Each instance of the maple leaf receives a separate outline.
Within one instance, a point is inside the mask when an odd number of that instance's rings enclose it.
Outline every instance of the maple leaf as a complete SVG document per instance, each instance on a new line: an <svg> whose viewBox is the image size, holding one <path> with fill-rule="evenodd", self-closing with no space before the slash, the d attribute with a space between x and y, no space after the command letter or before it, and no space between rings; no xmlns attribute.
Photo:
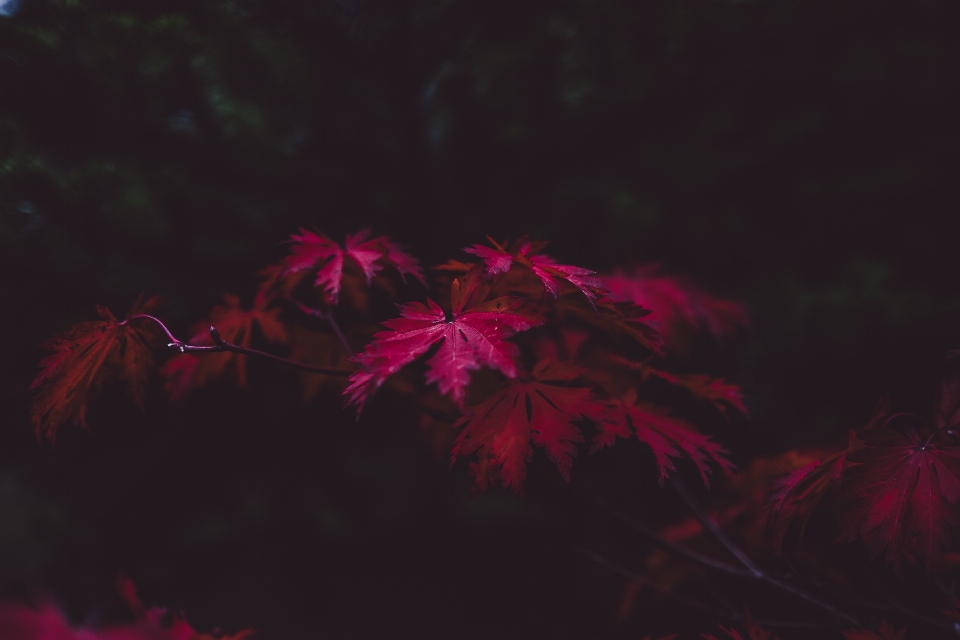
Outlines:
<svg viewBox="0 0 960 640"><path fill-rule="evenodd" d="M955 374L943 380L937 394L937 399L935 404L934 423L937 428L943 429L960 427L960 374Z"/></svg>
<svg viewBox="0 0 960 640"><path fill-rule="evenodd" d="M827 490L840 484L843 475L853 464L848 457L850 453L859 449L864 444L855 431L851 430L848 435L848 443L845 449L820 457L800 467L778 480L772 485L771 498L773 504L770 512L769 525L774 531L772 542L773 548L779 552L787 532L794 523L800 523L799 537L803 535L808 522Z"/></svg>
<svg viewBox="0 0 960 640"><path fill-rule="evenodd" d="M426 352L436 343L441 343L438 352L428 360L427 383L437 383L441 393L448 395L462 408L471 372L485 365L498 370L510 379L516 377L519 349L506 338L543 323L538 316L524 307L521 300L504 296L468 307L480 288L475 272L465 277L463 285L456 279L451 288L452 317L448 320L443 310L430 298L426 304L417 302L399 306L401 317L383 323L389 330L377 333L362 353L352 359L364 368L350 376L350 384L344 392L349 403L361 410L367 398L391 375Z"/></svg>
<svg viewBox="0 0 960 640"><path fill-rule="evenodd" d="M697 398L710 402L719 411L725 416L729 407L733 407L745 416L749 416L748 410L745 406L742 393L737 385L728 383L722 379L699 374L692 374L678 375L651 366L644 362L638 362L619 356L612 356L610 360L634 370L639 371L644 381L654 376L672 384L684 388Z"/></svg>
<svg viewBox="0 0 960 640"><path fill-rule="evenodd" d="M238 295L223 294L224 304L215 306L211 311L208 320L201 321L192 328L190 344L197 346L212 346L214 342L209 332L211 326L216 327L224 341L247 348L251 346L254 323L258 326L264 337L269 341L284 343L289 339L285 324L279 319L280 309L268 309L269 302L264 294L259 293L251 310L242 310ZM172 399L180 399L189 392L229 373L233 375L241 388L248 387L246 355L225 351L198 355L191 353L180 354L167 361L160 371L167 380L166 389Z"/></svg>
<svg viewBox="0 0 960 640"><path fill-rule="evenodd" d="M727 635L730 640L778 640L776 635L760 626L752 617L749 612L745 613L744 626L746 630L747 634L746 638L740 634L738 630L734 628L722 625L718 625L723 632ZM710 634L701 634L704 640L719 640L717 637Z"/></svg>
<svg viewBox="0 0 960 640"><path fill-rule="evenodd" d="M537 276L545 288L556 299L561 289L561 282L565 281L572 285L587 297L591 304L603 290L599 280L594 276L595 272L581 267L560 264L550 257L539 253L545 243L533 243L524 238L517 242L509 251L488 237L492 247L475 244L463 250L484 260L487 276L509 272L514 263L527 267Z"/></svg>
<svg viewBox="0 0 960 640"><path fill-rule="evenodd" d="M705 329L716 338L722 338L731 334L738 328L749 324L744 308L738 303L712 296L690 281L660 274L658 265L651 265L628 272L619 271L609 275L599 276L600 283L615 297L632 302L651 311L644 321L659 330L669 344L678 346L678 334L681 329L692 330Z"/></svg>
<svg viewBox="0 0 960 640"><path fill-rule="evenodd" d="M412 275L425 285L425 280L417 260L408 254L398 245L385 236L369 238L371 231L367 229L346 237L343 249L329 238L301 228L300 233L291 235L291 241L295 243L291 253L284 261L281 275L316 269L315 286L324 290L327 302L332 305L337 304L344 274L344 259L349 258L359 266L365 277L368 287L372 282L374 277L384 265L395 268L405 283L407 275Z"/></svg>
<svg viewBox="0 0 960 640"><path fill-rule="evenodd" d="M906 628L896 631L894 625L886 620L882 620L878 632L864 629L850 629L842 631L846 640L904 640Z"/></svg>
<svg viewBox="0 0 960 640"><path fill-rule="evenodd" d="M594 397L591 388L570 386L570 382L581 374L578 370L556 364L548 360L540 360L528 378L516 379L481 403L468 409L466 416L456 426L463 429L454 443L451 453L451 464L459 457L477 454L479 461L471 466L477 488L486 490L491 473L498 471L502 485L520 493L526 476L526 466L533 454L532 444L542 447L560 471L565 480L569 481L573 458L576 454L576 443L583 440L580 429L572 423L587 415L602 410L603 404Z"/></svg>
<svg viewBox="0 0 960 640"><path fill-rule="evenodd" d="M631 389L620 399L615 399L606 403L601 411L593 413L589 417L597 423L598 433L594 436L591 453L613 444L617 436L626 438L633 435L650 447L653 452L659 468L659 481L662 486L670 471L676 471L674 460L686 454L695 464L705 485L709 487L709 475L712 471L708 463L712 460L726 472L731 472L735 466L725 457L726 450L708 436L697 433L689 423L667 415L663 409L647 403L636 404L636 392Z"/></svg>
<svg viewBox="0 0 960 640"><path fill-rule="evenodd" d="M291 360L333 369L350 370L353 366L350 362L350 357L337 337L330 333L324 333L293 325L290 330ZM342 391L346 383L346 378L308 371L299 371L303 387L303 401L309 401L324 388L329 387ZM371 337L366 333L365 338Z"/></svg>
<svg viewBox="0 0 960 640"><path fill-rule="evenodd" d="M38 438L45 434L49 441L53 442L59 426L68 422L87 428L86 415L89 401L100 393L104 381L112 378L125 379L128 394L142 410L149 374L153 364L152 345L158 326L147 318L139 318L131 323L136 316L153 313L161 304L161 297L155 296L144 302L142 295L132 307L123 322L119 321L107 307L95 306L101 320L80 322L40 346L53 353L41 360L38 373L29 389L41 389L33 400L30 413Z"/></svg>
<svg viewBox="0 0 960 640"><path fill-rule="evenodd" d="M140 602L131 581L122 579L118 585L122 595L137 619L134 623L95 628L73 628L59 608L48 602L32 607L9 601L0 603L0 638L7 640L253 640L255 631L247 629L231 635L210 635L197 632L181 614L168 615L165 609L157 607L146 609Z"/></svg>
<svg viewBox="0 0 960 640"><path fill-rule="evenodd" d="M845 514L844 528L849 540L862 538L875 557L884 554L887 561L899 572L903 558L923 560L928 569L950 545L953 533L960 525L960 514L957 507L960 502L960 449L955 432L943 429L937 430L926 437L911 426L905 426L902 433L885 426L872 430L864 447L850 456L858 465L851 471L851 481L846 488L844 503L841 513Z"/></svg>
<svg viewBox="0 0 960 640"><path fill-rule="evenodd" d="M629 301L616 300L602 294L590 302L591 306L582 305L572 296L561 295L556 302L555 309L558 319L562 321L572 318L593 326L608 334L627 336L657 354L663 354L663 346L661 337L656 329L644 321L649 311Z"/></svg>

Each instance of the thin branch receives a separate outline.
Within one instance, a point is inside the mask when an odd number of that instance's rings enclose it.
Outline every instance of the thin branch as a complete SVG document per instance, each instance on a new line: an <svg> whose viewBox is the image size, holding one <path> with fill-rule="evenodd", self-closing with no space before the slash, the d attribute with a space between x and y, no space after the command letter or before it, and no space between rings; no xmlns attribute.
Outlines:
<svg viewBox="0 0 960 640"><path fill-rule="evenodd" d="M744 617L735 612L719 609L701 601L688 597L665 588L646 577L619 565L591 550L578 548L579 552L591 560L632 581L636 582L680 603L708 613L733 623L742 621ZM785 628L822 628L826 625L814 622L764 619L754 619L757 624L764 627Z"/></svg>
<svg viewBox="0 0 960 640"><path fill-rule="evenodd" d="M879 583L874 586L886 600L895 608L901 612L917 620L938 628L951 631L956 635L960 636L960 623L950 623L941 621L914 610L908 607L897 600L884 588Z"/></svg>
<svg viewBox="0 0 960 640"><path fill-rule="evenodd" d="M159 325L171 342L180 343L180 341L174 336L172 334L163 322L151 315L145 314L138 314L140 315L135 315L119 323L122 326L133 320L142 319L147 319L152 321Z"/></svg>
<svg viewBox="0 0 960 640"><path fill-rule="evenodd" d="M736 557L741 564L759 578L765 577L764 572L757 567L745 552L741 549L721 530L719 526L699 504L688 490L683 482L675 474L669 480L676 491L682 497L703 527L709 531L730 553Z"/></svg>
<svg viewBox="0 0 960 640"><path fill-rule="evenodd" d="M698 564L739 577L753 578L756 576L752 572L730 564L699 553L666 539L654 530L638 522L633 521L609 505L597 499L578 488L570 485L570 490L603 510L629 528L649 539L657 545Z"/></svg>
<svg viewBox="0 0 960 640"><path fill-rule="evenodd" d="M862 623L855 617L841 610L794 585L766 575L756 577L760 580L785 592L790 593L816 607L831 614L835 617L854 627L861 627Z"/></svg>
<svg viewBox="0 0 960 640"><path fill-rule="evenodd" d="M792 584L771 577L763 573L758 574L748 569L744 569L693 551L664 538L655 531L626 517L618 511L571 485L573 491L595 504L632 529L664 548L680 556L707 567L732 575L759 581L791 594L828 613L847 624L857 627L862 626L858 619Z"/></svg>
<svg viewBox="0 0 960 640"><path fill-rule="evenodd" d="M790 583L771 577L757 567L745 552L738 547L720 528L687 490L685 486L679 478L673 477L671 481L674 487L688 505L693 513L705 528L746 567L752 577L793 595L855 626L860 626L859 621L854 617L838 609L826 602Z"/></svg>
<svg viewBox="0 0 960 640"><path fill-rule="evenodd" d="M162 321L153 316L145 314L140 314L123 321L121 325L136 319L147 319L157 323L171 342L167 346L177 350L181 353L198 353L221 352L227 351L264 358L288 366L311 372L346 377L352 375L353 371L348 370L317 366L285 358L257 350L244 347L223 341L219 333L214 327L210 326L210 332L215 344L211 346L190 345L176 338Z"/></svg>
<svg viewBox="0 0 960 640"><path fill-rule="evenodd" d="M352 375L354 371L311 365L257 350L251 349L223 341L216 327L210 326L210 333L216 346L211 349L215 351L226 351L255 356L270 360L288 366L311 372L346 377ZM212 350L209 348L197 347L175 343L167 346L178 348L182 351Z"/></svg>
<svg viewBox="0 0 960 640"><path fill-rule="evenodd" d="M580 553L600 565L632 581L637 582L644 586L648 587L666 597L670 598L687 606L703 611L732 622L737 620L730 613L710 605L674 592L665 588L646 577L616 564L608 559L591 550L580 548L576 548Z"/></svg>

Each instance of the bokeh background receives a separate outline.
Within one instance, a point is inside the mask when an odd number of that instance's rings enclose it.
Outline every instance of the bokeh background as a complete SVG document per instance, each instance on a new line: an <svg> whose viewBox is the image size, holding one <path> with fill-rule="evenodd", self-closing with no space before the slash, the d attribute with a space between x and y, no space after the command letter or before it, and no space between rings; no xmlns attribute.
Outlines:
<svg viewBox="0 0 960 640"><path fill-rule="evenodd" d="M123 617L113 580L129 574L147 602L182 609L199 629L257 627L265 638L462 637L622 637L671 628L670 605L645 605L615 622L625 580L579 555L582 546L642 557L644 545L535 474L523 500L497 489L471 498L466 468L435 457L417 429L415 417L376 407L357 424L332 393L302 404L294 375L256 365L248 394L223 386L171 408L156 385L144 414L110 393L91 410L91 432L64 428L55 448L36 441L27 417L31 382L47 336L93 314L95 302L123 312L141 291L166 295L165 318L182 334L229 290L251 300L256 271L284 254L283 241L302 224L338 237L368 226L401 242L428 267L456 256L468 244L526 234L551 241L551 255L598 270L656 262L748 307L753 325L732 341L706 345L694 365L742 384L754 417L720 427L738 462L804 444L828 444L864 421L885 392L904 408L927 412L945 351L960 345L960 287L957 280L960 54L950 3L699 1L602 2L174 0L154 1L7 0L0 13L0 596L52 597L79 623ZM582 465L648 523L670 521L676 500L655 486L643 451L629 449Z"/></svg>

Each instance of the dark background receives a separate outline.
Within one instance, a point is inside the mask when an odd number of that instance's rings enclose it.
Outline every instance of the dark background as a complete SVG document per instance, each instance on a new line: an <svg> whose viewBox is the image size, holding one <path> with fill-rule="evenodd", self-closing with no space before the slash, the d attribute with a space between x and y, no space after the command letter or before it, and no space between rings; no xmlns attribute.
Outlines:
<svg viewBox="0 0 960 640"><path fill-rule="evenodd" d="M65 427L55 447L37 443L28 420L29 387L46 337L92 315L95 302L122 313L141 291L166 295L165 316L181 335L229 290L252 300L255 271L283 255L283 241L302 224L339 238L368 225L399 240L430 267L487 235L551 239L551 256L598 270L654 262L748 305L753 326L734 341L708 348L694 365L742 384L754 417L719 434L742 464L754 455L831 442L864 421L883 392L904 408L927 413L944 352L960 343L957 272L960 81L956 13L948 3L804 2L550 2L198 1L82 2L25 0L5 3L0 23L0 410L0 592L8 597L53 596L79 624L123 617L112 583L120 572L133 577L147 603L182 609L198 629L257 627L264 637L603 637L711 626L662 604L645 604L620 628L613 623L624 581L575 552L582 545L637 559L646 547L535 473L522 500L498 489L471 499L465 464L449 470L419 437L413 418L377 404L356 424L333 392L302 405L295 375L255 364L251 393L220 386L172 408L155 385L144 414L111 390L90 412L91 432ZM594 480L650 523L675 517L674 498L656 487L644 451L625 448L581 461L573 482Z"/></svg>

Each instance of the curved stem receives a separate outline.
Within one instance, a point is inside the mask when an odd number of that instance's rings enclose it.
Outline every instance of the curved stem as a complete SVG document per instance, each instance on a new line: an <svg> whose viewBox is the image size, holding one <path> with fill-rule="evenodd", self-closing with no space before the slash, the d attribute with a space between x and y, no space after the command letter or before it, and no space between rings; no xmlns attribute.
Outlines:
<svg viewBox="0 0 960 640"><path fill-rule="evenodd" d="M199 353L222 352L226 351L259 357L310 372L338 376L349 377L354 371L348 370L317 366L285 358L261 351L240 346L224 341L215 327L210 326L210 332L215 344L211 346L191 345L177 339L162 321L153 316L145 314L141 314L130 317L119 324L124 325L132 320L145 319L155 322L163 331L170 341L168 347L176 349L181 353Z"/></svg>
<svg viewBox="0 0 960 640"><path fill-rule="evenodd" d="M119 323L122 326L133 320L142 319L149 319L159 325L171 342L177 343L181 343L169 330L164 323L152 315L144 314L138 314L140 315L135 315Z"/></svg>

